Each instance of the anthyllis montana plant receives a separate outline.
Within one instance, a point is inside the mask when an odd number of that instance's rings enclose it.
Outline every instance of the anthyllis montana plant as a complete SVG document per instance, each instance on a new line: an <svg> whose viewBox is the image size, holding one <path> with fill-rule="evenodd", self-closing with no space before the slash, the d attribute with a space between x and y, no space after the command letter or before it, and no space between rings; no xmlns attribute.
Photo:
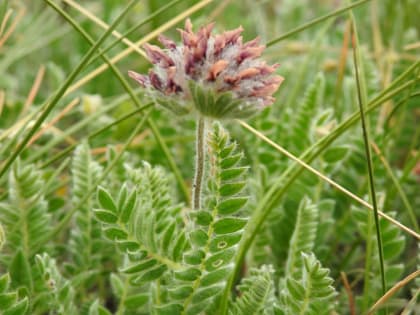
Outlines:
<svg viewBox="0 0 420 315"><path fill-rule="evenodd" d="M276 91L283 80L281 76L274 74L278 64L270 66L260 57L265 47L259 44L259 38L243 43L241 34L244 28L240 27L215 36L211 35L214 23L201 27L197 33L193 33L191 21L187 18L184 30L180 29L182 41L180 45L162 35L158 39L165 46L165 50L153 45L146 44L144 48L154 67L147 76L130 71L129 75L147 90L147 94L158 104L163 106L178 114L185 114L195 109L197 114L196 155L196 169L193 187L193 209L199 209L201 202L201 187L204 170L206 120L213 119L243 118L251 116L266 106L271 105L274 101L272 94Z"/></svg>
<svg viewBox="0 0 420 315"><path fill-rule="evenodd" d="M191 22L187 19L184 31L180 29L182 40L180 45L161 35L160 41L167 49L145 44L146 52L154 66L147 75L128 72L146 90L146 94L158 104L178 114L194 112L197 118L195 177L192 188L192 211L174 203L164 174L159 168L153 168L146 163L142 169L128 172L128 177L117 196L112 196L105 187L98 190L99 207L95 211L97 219L102 222L105 235L116 243L126 258L121 265L121 275L112 277L113 286L123 304L127 294L134 304L145 312L157 314L296 314L297 309L305 310L303 314L323 314L332 308L321 306L335 295L331 286L332 280L313 255L300 253L296 263L296 273L283 280L284 287L280 297L275 294L274 270L269 266L261 266L260 270L252 269L249 276L243 279L239 287L241 298L235 299L223 296L229 279L235 269L234 261L248 221L246 207L248 199L244 177L248 168L242 164L243 156L220 123L212 120L222 120L248 117L274 102L273 94L284 79L274 73L278 65L268 65L260 57L264 49L257 39L242 44L242 27L215 36L211 35L213 24L201 28L197 33L193 33ZM296 243L302 242L301 237L296 237ZM211 122L211 128L205 128Z"/></svg>

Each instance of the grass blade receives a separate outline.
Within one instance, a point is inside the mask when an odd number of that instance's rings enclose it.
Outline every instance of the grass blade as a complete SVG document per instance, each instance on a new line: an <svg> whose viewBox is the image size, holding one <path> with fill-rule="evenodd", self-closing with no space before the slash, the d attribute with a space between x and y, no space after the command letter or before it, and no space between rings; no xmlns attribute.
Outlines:
<svg viewBox="0 0 420 315"><path fill-rule="evenodd" d="M37 119L33 126L3 166L0 171L0 179L10 167L14 161L24 149L26 145L45 120L61 98L64 94L69 86L84 67L95 52L106 39L112 32L128 11L133 7L136 2L135 0L132 0L126 7L122 12L116 19L111 26L98 40L90 49L83 58L78 65L67 78L67 79L61 86L50 102L45 108L41 115ZM49 2L49 0L44 1Z"/></svg>
<svg viewBox="0 0 420 315"><path fill-rule="evenodd" d="M265 46L269 47L287 38L295 35L313 26L329 19L330 18L335 17L348 11L369 1L371 0L362 0L353 3L349 5L337 10L325 15L308 22L299 27L296 28L270 41Z"/></svg>
<svg viewBox="0 0 420 315"><path fill-rule="evenodd" d="M369 184L370 196L372 203L374 215L376 233L377 243L379 254L379 259L381 278L381 280L383 295L386 291L386 285L385 272L383 248L382 243L382 237L379 222L379 217L376 196L373 169L373 165L370 147L369 132L367 123L365 117L365 105L367 102L367 96L363 70L360 57L360 52L358 42L358 35L354 17L351 11L350 13L350 17L352 25L352 36L353 54L357 92L360 115L367 164ZM370 277L368 267L367 269L365 280L365 297L368 297L369 285L369 281L367 281L367 277ZM368 262L372 256L367 253L366 256ZM368 236L367 241L370 242L370 237Z"/></svg>

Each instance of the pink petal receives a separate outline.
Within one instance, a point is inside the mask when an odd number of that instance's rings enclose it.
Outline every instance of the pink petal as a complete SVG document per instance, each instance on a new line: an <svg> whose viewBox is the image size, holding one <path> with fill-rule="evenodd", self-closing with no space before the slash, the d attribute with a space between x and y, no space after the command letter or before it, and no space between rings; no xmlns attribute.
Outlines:
<svg viewBox="0 0 420 315"><path fill-rule="evenodd" d="M207 79L208 80L213 81L221 71L223 71L228 66L228 62L225 60L220 60L211 66Z"/></svg>
<svg viewBox="0 0 420 315"><path fill-rule="evenodd" d="M222 51L226 44L226 38L222 35L217 35L216 37L215 35L214 46L214 54L217 55Z"/></svg>
<svg viewBox="0 0 420 315"><path fill-rule="evenodd" d="M270 84L272 85L266 85L260 88L253 90L253 91L250 96L261 97L267 96L272 94L276 91L278 86L274 84Z"/></svg>
<svg viewBox="0 0 420 315"><path fill-rule="evenodd" d="M190 19L188 19L190 18L186 19L184 28L186 32L191 33L192 33L192 24Z"/></svg>
<svg viewBox="0 0 420 315"><path fill-rule="evenodd" d="M238 63L242 63L245 59L254 59L261 56L261 55L265 48L265 46L259 46L255 47L248 47L244 49L242 49L236 58L236 60Z"/></svg>
<svg viewBox="0 0 420 315"><path fill-rule="evenodd" d="M225 38L226 43L229 44L238 43L236 42L240 39L240 35L243 31L244 30L242 26L241 26L236 29L229 31L224 32L223 35Z"/></svg>
<svg viewBox="0 0 420 315"><path fill-rule="evenodd" d="M192 74L194 66L194 58L193 53L190 48L186 46L184 49L183 53L185 69L184 70L186 74Z"/></svg>
<svg viewBox="0 0 420 315"><path fill-rule="evenodd" d="M163 44L166 48L171 49L175 49L176 47L176 43L170 39L163 35L159 35L158 38L159 42Z"/></svg>
<svg viewBox="0 0 420 315"><path fill-rule="evenodd" d="M260 37L256 37L256 38L243 44L243 48L256 47L258 46L260 41Z"/></svg>
<svg viewBox="0 0 420 315"><path fill-rule="evenodd" d="M128 75L133 79L139 83L142 87L146 87L150 82L148 76L134 72L135 71L128 71Z"/></svg>
<svg viewBox="0 0 420 315"><path fill-rule="evenodd" d="M152 86L158 90L162 91L162 86L163 86L162 82L159 77L154 71L150 70L149 73L150 82Z"/></svg>
<svg viewBox="0 0 420 315"><path fill-rule="evenodd" d="M256 68L248 68L244 70L243 70L238 73L238 77L240 77L240 79L247 79L255 76L259 74L260 74L260 70Z"/></svg>
<svg viewBox="0 0 420 315"><path fill-rule="evenodd" d="M147 55L150 59L150 61L154 64L159 64L163 67L166 67L174 65L174 63L172 59L166 54L157 46L151 45L146 43L143 46L145 50Z"/></svg>

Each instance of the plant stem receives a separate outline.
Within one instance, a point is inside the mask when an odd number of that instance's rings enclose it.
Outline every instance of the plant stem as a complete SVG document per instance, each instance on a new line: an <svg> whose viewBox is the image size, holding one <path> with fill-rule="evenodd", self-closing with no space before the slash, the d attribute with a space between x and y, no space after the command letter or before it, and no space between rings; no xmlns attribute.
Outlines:
<svg viewBox="0 0 420 315"><path fill-rule="evenodd" d="M204 173L205 154L206 146L205 139L206 127L206 123L205 118L199 115L197 119L196 130L196 146L195 169L194 180L192 188L192 209L201 209L201 196L202 184Z"/></svg>
<svg viewBox="0 0 420 315"><path fill-rule="evenodd" d="M360 118L365 150L365 155L367 166L370 195L373 209L377 244L379 256L379 261L382 289L382 293L386 294L386 285L384 257L381 227L380 227L375 185L374 178L373 163L370 149L369 128L368 123L365 118L365 107L367 103L366 86L364 78L363 64L361 62L358 38L358 34L354 16L350 10L350 16L352 28L351 38L353 49L353 55L355 74L358 102L360 114ZM368 275L371 268L366 267L365 286L365 296L368 297L369 288ZM370 223L371 214L369 214L368 224L368 230L367 247L371 246L370 232L371 230ZM367 252L367 262L371 259L371 255ZM366 297L365 301L367 304L368 300ZM387 315L387 311L385 308L385 312Z"/></svg>

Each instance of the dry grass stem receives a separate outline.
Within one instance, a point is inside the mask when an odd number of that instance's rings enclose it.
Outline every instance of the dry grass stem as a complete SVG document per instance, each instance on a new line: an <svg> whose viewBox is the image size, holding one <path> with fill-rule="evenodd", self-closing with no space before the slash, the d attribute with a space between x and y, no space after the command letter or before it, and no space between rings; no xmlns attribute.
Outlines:
<svg viewBox="0 0 420 315"><path fill-rule="evenodd" d="M361 198L346 189L317 170L315 169L286 150L260 132L249 125L243 121L237 120L244 128L250 131L264 141L272 146L277 150L302 166L306 169L314 174L335 188L342 192L356 201L360 204L373 211L373 206ZM420 239L420 235L411 229L407 227L398 221L381 211L378 211L379 215L390 222L395 225L402 230L413 236L417 239Z"/></svg>

